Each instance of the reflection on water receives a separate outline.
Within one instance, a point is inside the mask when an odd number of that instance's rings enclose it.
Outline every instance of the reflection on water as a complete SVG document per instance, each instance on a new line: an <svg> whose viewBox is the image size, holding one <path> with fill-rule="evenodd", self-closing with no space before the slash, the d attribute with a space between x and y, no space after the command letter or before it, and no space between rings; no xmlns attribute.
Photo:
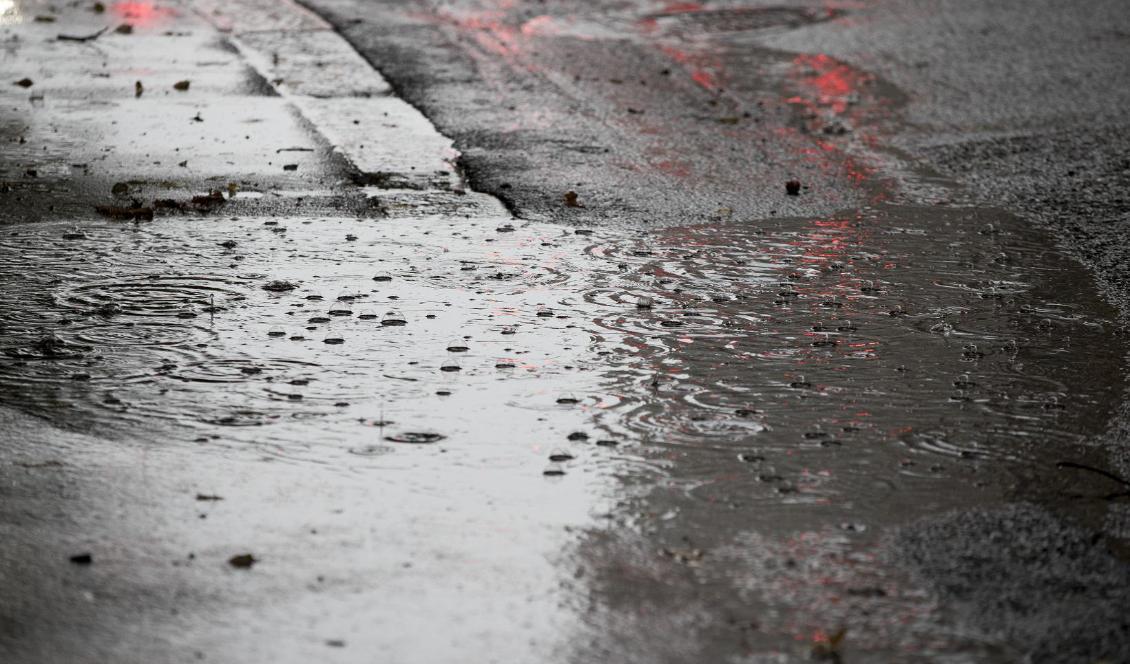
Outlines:
<svg viewBox="0 0 1130 664"><path fill-rule="evenodd" d="M884 533L921 515L998 501L1029 468L1046 474L1057 460L1076 454L1102 427L1120 386L1121 347L1115 340L1110 312L1091 295L1085 274L1049 250L1047 239L993 211L885 206L826 219L676 228L632 240L596 243L587 253L619 267L619 276L587 294L591 304L620 308L594 320L596 339L612 346L605 385L618 397L618 408L596 414L598 424L614 436L639 441L638 455L665 469L661 480L641 474L613 529L593 528L576 549L586 564L586 583L577 592L595 602L588 645L579 661L601 656L619 661L714 661L738 652L782 657L826 650L834 634L849 628L853 653L869 652L878 661L899 661L900 653L981 653L984 645L951 630L927 598L898 576L879 556ZM649 297L647 309L626 306ZM669 635L696 632L692 640ZM643 633L651 648L638 649Z"/></svg>
<svg viewBox="0 0 1130 664"><path fill-rule="evenodd" d="M1102 380L1081 381L1099 352L1117 366L1118 356L1109 343L1109 321L1093 318L1086 306L1086 280L1065 281L1059 273L1067 265L1050 258L1044 271L1018 267L1046 252L1039 238L1028 239L1015 227L985 235L975 213L886 208L808 224L786 221L753 229L739 225L671 229L640 245L590 247L590 254L611 261L633 260L637 265L588 297L595 304L622 304L649 292L656 304L643 310L622 306L610 317L595 318L596 328L624 349L609 359L617 371L636 374L636 389L607 421L609 428L633 430L649 444L674 450L720 438L719 453L755 453L798 472L838 455L852 461L795 492L821 502L839 493L863 497L851 483L869 481L878 463L901 475L932 477L961 470L940 468L955 459L999 458L1020 461L1038 452L1032 445L1053 445L1078 441L1080 411L1103 401L1107 387ZM1057 355L1055 375L1039 359ZM951 458L917 458L924 449ZM1024 281L1042 278L1055 283L1040 286Z"/></svg>
<svg viewBox="0 0 1130 664"><path fill-rule="evenodd" d="M100 435L214 449L254 449L272 459L385 478L388 503L410 506L417 491L434 492L441 483L512 505L494 512L500 524L518 513L535 524L548 498L586 531L568 552L528 551L589 572L573 592L595 603L594 621L618 602L654 601L664 620L644 612L610 626L594 622L588 648L615 653L604 636L662 638L673 619L706 636L718 610L758 611L757 621L741 620L743 648L780 652L845 618L844 605L870 614L853 636L858 647L891 648L890 626L911 616L921 623L904 647L950 647L919 597L905 596L870 552L885 527L949 507L992 501L1009 484L1010 469L1044 464L1084 441L1102 421L1121 355L1104 314L1076 270L1008 218L989 211L885 207L823 219L711 224L650 232L585 231L475 219L172 219L139 226L91 221L80 235L54 224L7 227L0 245L0 384L5 402ZM613 510L607 531L578 516ZM849 603L812 605L818 593L852 597ZM733 635L689 641L730 649Z"/></svg>

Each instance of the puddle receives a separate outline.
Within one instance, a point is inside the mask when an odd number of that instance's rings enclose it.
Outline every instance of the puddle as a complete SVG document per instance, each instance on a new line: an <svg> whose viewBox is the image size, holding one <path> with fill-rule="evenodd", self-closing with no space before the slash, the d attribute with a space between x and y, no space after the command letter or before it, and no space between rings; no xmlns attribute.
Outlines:
<svg viewBox="0 0 1130 664"><path fill-rule="evenodd" d="M373 221L328 219L177 220L134 229L100 221L84 224L85 238L59 243L59 224L8 228L0 262L6 266L4 349L7 353L0 380L26 410L56 417L59 402L66 403L74 425L120 436L173 425L173 440L189 441L218 434L226 441L292 443L304 448L325 440L319 455L345 453L354 438L371 435L358 421L385 414L410 428L387 435L422 438L435 429L450 442L477 430L466 415L482 408L513 420L511 402L524 405L515 425L535 442L563 438L554 428L571 429L582 410L561 408L558 395L575 391L589 340L581 313L559 304L572 298L569 274L584 257L584 241L557 228L518 228L500 232L501 221ZM48 333L87 349L74 356L30 360L18 350L33 347ZM31 260L44 269L25 281L16 270ZM262 287L272 281L289 281L295 289L274 293ZM117 250L102 249L116 236ZM74 377L79 371L87 376L78 387ZM191 264L192 274L172 268Z"/></svg>
<svg viewBox="0 0 1130 664"><path fill-rule="evenodd" d="M318 465L334 472L396 472L409 487L415 474L513 475L575 483L565 496L594 492L575 506L611 501L622 547L647 547L666 533L695 533L695 547L733 549L741 537L782 542L794 533L856 533L850 542L827 544L843 554L870 550L876 533L921 514L1000 500L1022 470L1048 466L1098 432L1112 403L1122 354L1109 316L1076 268L1049 250L1047 240L993 211L882 206L822 219L719 223L657 230L576 234L562 227L484 219L179 219L135 226L88 220L82 238L58 241L69 225L47 223L6 228L0 246L0 306L6 314L0 344L0 386L6 402L70 427L147 444L253 451L286 463ZM801 606L808 590L794 588L766 601L781 617L758 632L763 643L784 644L823 614ZM757 568L733 557L708 569L755 586ZM583 539L574 555L594 565L610 554ZM541 494L546 487L520 482L504 491L514 501ZM291 282L293 290L268 292L270 281ZM635 520L636 511L670 518Z"/></svg>
<svg viewBox="0 0 1130 664"><path fill-rule="evenodd" d="M1121 389L1122 346L1115 335L1115 313L1096 298L1084 273L1051 250L1048 239L994 210L886 206L820 219L675 228L618 242L595 242L585 253L610 265L607 282L585 294L587 303L614 309L593 319L595 340L606 349L605 387L617 404L592 416L608 435L637 443L633 455L663 469L661 478L645 473L627 484L640 492L617 511L616 529L595 528L576 547L601 608L588 624L599 652L635 657L647 638L662 645L654 661L721 658L739 642L749 651L787 656L820 646L839 626L851 625L853 652L978 653L984 645L955 634L935 608L876 556L882 533L918 517L956 508L997 504L1035 476L1053 477L1057 460L1085 454L1089 440L1101 433ZM705 552L690 580L672 581L670 566L653 553L662 544ZM607 622L626 598L643 596L658 603L610 631ZM692 645L667 638L676 623L699 634ZM710 602L695 601L700 587L711 587ZM623 575L626 559L644 575Z"/></svg>
<svg viewBox="0 0 1130 664"><path fill-rule="evenodd" d="M1016 224L981 211L888 207L811 223L787 221L751 229L738 225L676 229L641 239L636 246L593 245L588 252L609 262L634 264L603 289L589 293L592 303L627 304L646 294L656 303L647 309L621 307L613 316L593 320L620 350L606 357L613 371L632 376L619 409L627 418L606 417L610 430L633 434L651 445L674 449L720 438L718 472L735 464L737 453L753 452L792 472L842 462L787 500L825 501L837 495L866 496L855 484L869 484L881 467L900 477L940 478L971 475L984 457L1030 463L1046 448L1082 441L1093 408L1107 408L1120 360L1111 320L1085 291L1088 281L1064 277L1075 270L1046 250L1046 242ZM753 493L774 494L750 477ZM1106 362L1112 369L1091 374Z"/></svg>

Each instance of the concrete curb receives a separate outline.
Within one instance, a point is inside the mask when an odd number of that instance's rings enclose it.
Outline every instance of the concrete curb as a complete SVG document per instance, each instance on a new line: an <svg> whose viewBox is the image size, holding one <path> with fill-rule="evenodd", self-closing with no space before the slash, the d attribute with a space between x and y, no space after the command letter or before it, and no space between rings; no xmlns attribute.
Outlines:
<svg viewBox="0 0 1130 664"><path fill-rule="evenodd" d="M291 0L238 0L234 2L194 0L191 8L226 35L251 67L266 79L278 93L292 103L357 171L359 184L388 189L464 192L467 187L457 165L458 151L417 109L391 94L390 85L356 51L321 18Z"/></svg>

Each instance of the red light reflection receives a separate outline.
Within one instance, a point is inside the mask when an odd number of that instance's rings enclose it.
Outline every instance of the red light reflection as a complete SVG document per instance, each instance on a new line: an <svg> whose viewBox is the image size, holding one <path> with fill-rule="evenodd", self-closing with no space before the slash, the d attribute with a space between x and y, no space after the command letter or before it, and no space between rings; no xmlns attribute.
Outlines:
<svg viewBox="0 0 1130 664"><path fill-rule="evenodd" d="M109 8L110 12L120 19L138 28L152 27L166 21L176 15L176 11L172 8L161 6L153 2L123 1L111 4Z"/></svg>

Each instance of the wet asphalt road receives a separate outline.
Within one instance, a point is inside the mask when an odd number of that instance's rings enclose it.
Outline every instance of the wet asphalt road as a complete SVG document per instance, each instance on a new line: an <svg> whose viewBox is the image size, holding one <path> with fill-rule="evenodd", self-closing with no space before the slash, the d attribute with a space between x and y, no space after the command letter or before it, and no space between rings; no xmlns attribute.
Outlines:
<svg viewBox="0 0 1130 664"><path fill-rule="evenodd" d="M16 662L311 661L798 662L1122 662L1130 652L1125 376L1123 225L1130 177L1123 129L1130 27L1118 3L934 3L375 2L316 0L313 15L287 3L109 3L104 11L1 2L5 70L32 81L1 94L0 427L6 444L0 460L0 660ZM97 206L152 210L153 219L131 221ZM91 43L56 39L58 34L88 35L111 28Z"/></svg>

